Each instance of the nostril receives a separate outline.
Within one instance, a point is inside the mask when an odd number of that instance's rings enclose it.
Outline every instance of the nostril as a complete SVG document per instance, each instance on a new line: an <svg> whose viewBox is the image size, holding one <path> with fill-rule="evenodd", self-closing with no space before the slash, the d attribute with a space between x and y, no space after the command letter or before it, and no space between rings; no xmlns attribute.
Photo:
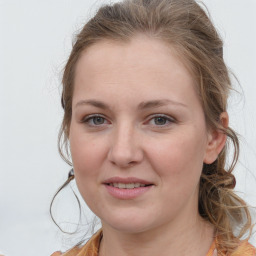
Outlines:
<svg viewBox="0 0 256 256"><path fill-rule="evenodd" d="M132 161L127 164L130 166L132 166L136 164L136 162L134 161Z"/></svg>

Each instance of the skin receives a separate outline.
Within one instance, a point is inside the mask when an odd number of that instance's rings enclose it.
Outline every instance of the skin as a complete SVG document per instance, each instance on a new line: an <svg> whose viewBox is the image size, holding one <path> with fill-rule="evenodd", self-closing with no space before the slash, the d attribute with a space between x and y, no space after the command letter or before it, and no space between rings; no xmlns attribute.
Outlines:
<svg viewBox="0 0 256 256"><path fill-rule="evenodd" d="M213 227L201 219L198 212L198 186L203 163L212 163L217 157L225 143L226 136L219 131L207 130L203 110L195 89L195 83L191 75L172 49L159 40L138 35L128 43L123 43L104 40L85 50L77 64L75 78L69 139L75 175L78 188L87 205L101 220L104 234L100 249L100 256L153 255L186 255L205 256L213 240ZM150 181L153 185L146 193L132 200L123 200L115 198L107 192L103 181L114 176L123 177L134 177ZM221 122L227 126L228 118L227 113L222 113ZM164 101L160 104L143 104L147 101ZM91 116L96 114L101 116L97 119ZM103 103L107 108L94 102Z"/></svg>

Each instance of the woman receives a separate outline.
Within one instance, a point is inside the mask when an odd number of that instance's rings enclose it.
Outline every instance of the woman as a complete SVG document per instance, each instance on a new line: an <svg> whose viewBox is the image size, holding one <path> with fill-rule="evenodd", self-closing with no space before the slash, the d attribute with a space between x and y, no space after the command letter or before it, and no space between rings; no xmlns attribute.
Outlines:
<svg viewBox="0 0 256 256"><path fill-rule="evenodd" d="M241 240L242 236L252 229L251 217L246 203L234 193L235 179L232 172L238 158L239 144L236 134L228 125L227 100L231 85L229 75L223 59L223 44L211 22L201 7L194 0L128 0L116 4L103 6L79 33L64 71L62 104L64 109L64 116L60 135L64 137L64 146L69 143L74 173L70 175L65 185L74 178L82 197L93 212L101 219L102 229L95 234L86 245L74 248L62 255L77 255L110 256L121 255L193 255L256 255L255 248L245 240ZM226 168L227 138L235 147L232 165Z"/></svg>

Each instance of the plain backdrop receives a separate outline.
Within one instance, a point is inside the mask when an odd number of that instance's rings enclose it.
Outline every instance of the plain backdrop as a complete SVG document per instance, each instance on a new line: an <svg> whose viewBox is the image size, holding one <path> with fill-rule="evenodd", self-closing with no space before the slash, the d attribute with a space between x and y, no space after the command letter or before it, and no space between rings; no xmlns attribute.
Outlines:
<svg viewBox="0 0 256 256"><path fill-rule="evenodd" d="M49 213L49 206L54 193L67 177L70 167L59 157L57 147L57 137L63 112L60 105L61 83L61 73L71 48L73 36L94 13L97 8L104 1L74 0L0 0L0 180L0 252L10 256L46 256L59 249L64 250L78 240L72 240L72 236L61 233L53 223ZM235 73L241 84L241 88L234 82L241 94L233 93L229 106L230 120L231 126L241 134L241 157L235 172L237 179L236 191L252 205L256 207L256 131L256 49L256 0L204 0L214 22L222 36L225 44L224 55L226 61L231 70ZM54 208L54 213L62 227L69 231L73 231L78 220L78 207L74 198L71 188L67 188L57 199ZM86 225L80 229L80 235L88 229ZM256 241L252 239L251 242L256 246ZM85 216L90 215L87 209Z"/></svg>

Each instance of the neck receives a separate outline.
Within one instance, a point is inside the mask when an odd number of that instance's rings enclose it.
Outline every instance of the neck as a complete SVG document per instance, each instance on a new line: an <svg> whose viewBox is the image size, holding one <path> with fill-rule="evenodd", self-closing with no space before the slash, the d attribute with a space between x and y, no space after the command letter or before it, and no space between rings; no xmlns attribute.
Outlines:
<svg viewBox="0 0 256 256"><path fill-rule="evenodd" d="M210 224L206 222L199 216L190 219L189 224L187 221L185 226L180 225L176 222L168 225L164 225L151 230L137 233L125 233L112 228L106 225L102 224L103 232L103 238L100 247L99 256L135 256L144 255L151 256L155 255L168 256L172 255L179 256L183 256L187 255L194 256L205 256L207 253L212 243L214 234L214 229Z"/></svg>

